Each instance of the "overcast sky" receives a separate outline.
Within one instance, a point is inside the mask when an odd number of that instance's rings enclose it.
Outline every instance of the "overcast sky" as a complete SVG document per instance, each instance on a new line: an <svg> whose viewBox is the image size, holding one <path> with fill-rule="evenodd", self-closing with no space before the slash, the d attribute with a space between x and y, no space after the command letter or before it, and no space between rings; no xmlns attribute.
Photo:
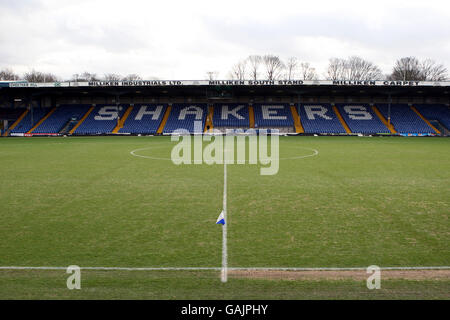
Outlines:
<svg viewBox="0 0 450 320"><path fill-rule="evenodd" d="M278 55L283 59L293 56L310 63L319 72L319 78L323 79L329 58L357 55L375 63L386 73L390 72L394 61L398 58L411 55L420 58L431 58L443 64L450 70L450 1L421 0L395 1L341 1L299 0L295 1L273 0L247 1L243 0L201 1L75 0L0 0L0 68L10 67L17 73L22 74L32 69L52 73L66 79L77 73L87 71L101 75L108 73L128 74L137 73L146 79L206 79L206 71L217 71L220 79L226 79L233 64L249 55L270 53Z"/></svg>

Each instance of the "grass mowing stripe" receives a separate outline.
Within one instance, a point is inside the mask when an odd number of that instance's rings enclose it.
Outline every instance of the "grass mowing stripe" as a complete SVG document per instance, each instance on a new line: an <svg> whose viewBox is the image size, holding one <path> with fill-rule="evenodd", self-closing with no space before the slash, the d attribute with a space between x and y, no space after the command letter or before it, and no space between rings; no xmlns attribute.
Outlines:
<svg viewBox="0 0 450 320"><path fill-rule="evenodd" d="M28 138L0 139L0 176L2 180L0 187L0 258L3 266L107 266L146 270L146 266L204 268L203 275L211 271L211 283L219 283L217 269L221 262L221 230L214 225L220 210L223 188L221 166L195 165L176 166L167 161L153 161L130 156L130 150L159 146L151 150L143 150L138 154L169 158L173 144L168 137L71 137L67 138ZM300 149L320 150L320 156L306 158L299 161L280 161L280 172L273 177L259 176L259 166L233 165L228 166L228 208L232 215L232 228L228 231L229 266L252 266L236 270L315 270L316 266L335 270L374 265L396 268L422 266L440 269L450 265L450 231L448 221L450 214L450 139L380 137L376 138L342 137L280 137L280 158L298 157ZM18 282L6 280L16 271L3 269L0 273L7 287L0 286L0 296L8 297L8 289L21 286ZM66 267L52 271L39 270L27 272L17 271L20 277L38 277L47 272L61 273ZM125 270L117 276L132 277L140 272L129 273ZM113 283L108 281L103 292L105 296ZM17 291L16 297L27 296L25 291ZM283 286L274 284L271 293ZM195 283L186 278L186 285Z"/></svg>

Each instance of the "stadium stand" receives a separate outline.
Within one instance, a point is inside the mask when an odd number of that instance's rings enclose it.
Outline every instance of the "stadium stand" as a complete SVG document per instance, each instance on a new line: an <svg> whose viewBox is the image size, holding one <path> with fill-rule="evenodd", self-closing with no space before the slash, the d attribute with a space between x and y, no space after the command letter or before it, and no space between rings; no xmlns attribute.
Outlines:
<svg viewBox="0 0 450 320"><path fill-rule="evenodd" d="M19 117L25 110L25 108L0 108L0 120L16 121Z"/></svg>
<svg viewBox="0 0 450 320"><path fill-rule="evenodd" d="M111 133L116 126L118 121L118 117L122 117L122 116L129 105L123 104L117 105L119 106L113 105L103 104L101 105L97 105L94 109L79 127L75 131L74 133L79 134L102 134Z"/></svg>
<svg viewBox="0 0 450 320"><path fill-rule="evenodd" d="M299 113L301 122L306 133L346 133L345 129L340 122L338 118L332 108L330 104L301 104L299 107Z"/></svg>
<svg viewBox="0 0 450 320"><path fill-rule="evenodd" d="M59 133L70 121L74 121L78 120L86 113L90 106L91 105L61 105L39 126L33 131L33 134L56 133Z"/></svg>
<svg viewBox="0 0 450 320"><path fill-rule="evenodd" d="M15 128L11 130L11 133L26 133L34 126L49 112L50 108L32 108L25 116L17 125Z"/></svg>
<svg viewBox="0 0 450 320"><path fill-rule="evenodd" d="M268 128L287 127L291 127L293 130L294 123L290 109L288 104L255 104L253 105L255 120L255 128Z"/></svg>
<svg viewBox="0 0 450 320"><path fill-rule="evenodd" d="M228 104L215 104L214 107L213 123L214 127L231 127L248 128L250 124L249 121L249 117L248 104L243 104L232 103Z"/></svg>
<svg viewBox="0 0 450 320"><path fill-rule="evenodd" d="M421 114L430 121L438 121L441 125L445 127L446 130L450 130L450 107L445 105L439 104L430 104L428 105L421 104L417 105L414 105Z"/></svg>
<svg viewBox="0 0 450 320"><path fill-rule="evenodd" d="M397 132L404 134L435 134L435 131L422 120L408 105L404 104L392 104L391 107L390 118L393 125ZM376 104L376 106L384 117L387 119L389 113L387 104Z"/></svg>
<svg viewBox="0 0 450 320"><path fill-rule="evenodd" d="M171 110L169 117L162 133L171 133L177 129L183 129L187 130L191 133L194 133L194 121L201 121L201 125L200 132L203 132L204 127L207 114L207 104L198 104L192 103L190 104L173 104Z"/></svg>
<svg viewBox="0 0 450 320"><path fill-rule="evenodd" d="M374 113L370 106L366 104L350 104L336 104L336 106L340 112L345 122L349 127L352 133L372 134L379 133L390 133L389 129L388 129Z"/></svg>
<svg viewBox="0 0 450 320"><path fill-rule="evenodd" d="M280 133L313 134L359 134L432 135L450 136L449 82L397 81L323 81L303 82L299 81L233 80L191 80L143 81L105 81L56 83L0 82L0 132L2 136L14 135L18 136L51 135L141 134L152 135L170 134L177 129L184 129L189 133L194 133L194 122L198 121L197 131L214 133L213 128L225 133L229 129L237 131L244 129L277 129ZM390 101L390 113L388 118L388 102Z"/></svg>
<svg viewBox="0 0 450 320"><path fill-rule="evenodd" d="M290 107L293 118L295 130L296 133L304 133L304 129L301 123L300 117L298 113L297 109L295 105L291 105Z"/></svg>
<svg viewBox="0 0 450 320"><path fill-rule="evenodd" d="M27 109L23 108L8 108L0 107L0 136L7 135L9 129L13 129L14 127L15 122L20 118L25 111Z"/></svg>
<svg viewBox="0 0 450 320"><path fill-rule="evenodd" d="M250 128L254 128L255 126L255 120L254 109L252 105L251 104L248 108L249 114L249 122Z"/></svg>
<svg viewBox="0 0 450 320"><path fill-rule="evenodd" d="M204 132L207 120L211 128L216 128L222 131L226 128L235 129L278 129L282 132L292 132L312 134L343 134L347 133L378 134L433 134L450 135L450 107L443 104L419 104L410 106L405 104L392 104L390 114L392 127L388 129L388 104L376 104L372 106L362 103L343 103L334 105L322 103L293 106L286 104L255 104L251 106L244 103L217 103L209 109L206 104L182 103L172 105L151 103L134 105L122 104L120 106L104 104L93 107L87 104L64 104L54 108L33 108L33 113L23 108L0 108L0 120L8 120L4 126L3 134L65 134L69 133L87 135L116 133L129 134L152 134L171 133L176 129L182 128L194 133L194 120L200 121L201 125L200 131ZM252 113L254 118L254 125L252 125Z"/></svg>
<svg viewBox="0 0 450 320"><path fill-rule="evenodd" d="M142 134L155 134L160 124L166 110L168 104L136 104L128 117L125 122L123 127L119 131L119 133Z"/></svg>

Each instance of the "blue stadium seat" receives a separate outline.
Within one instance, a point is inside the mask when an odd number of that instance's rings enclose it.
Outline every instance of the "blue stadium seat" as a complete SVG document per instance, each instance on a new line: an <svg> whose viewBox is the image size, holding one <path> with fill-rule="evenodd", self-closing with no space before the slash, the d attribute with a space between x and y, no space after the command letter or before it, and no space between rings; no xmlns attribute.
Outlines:
<svg viewBox="0 0 450 320"><path fill-rule="evenodd" d="M129 115L125 122L123 127L119 131L119 133L144 134L155 134L167 109L167 104L135 104L132 111Z"/></svg>
<svg viewBox="0 0 450 320"><path fill-rule="evenodd" d="M281 127L293 127L294 123L289 105L280 103L275 103L271 104L254 104L253 106L255 117L255 128Z"/></svg>
<svg viewBox="0 0 450 320"><path fill-rule="evenodd" d="M440 122L443 126L449 130L450 130L450 107L442 104L420 104L418 105L414 105L421 114L428 120L436 120Z"/></svg>
<svg viewBox="0 0 450 320"><path fill-rule="evenodd" d="M0 107L0 119L2 120L6 120L13 121L9 124L11 124L19 118L22 113L27 109L23 108L10 108Z"/></svg>
<svg viewBox="0 0 450 320"><path fill-rule="evenodd" d="M75 130L74 134L102 134L111 133L116 126L118 122L118 116L122 117L124 113L129 106L126 104L122 104L118 106L114 105L106 104L97 105L94 109L80 126Z"/></svg>
<svg viewBox="0 0 450 320"><path fill-rule="evenodd" d="M201 121L201 127L200 132L203 132L204 127L207 114L207 105L205 104L189 103L191 104L173 104L172 109L167 122L164 128L164 133L171 133L177 129L183 129L187 130L191 133L194 133L194 122Z"/></svg>
<svg viewBox="0 0 450 320"><path fill-rule="evenodd" d="M344 120L350 129L352 133L372 134L379 133L390 133L389 129L387 128L373 111L371 107L367 104L335 104Z"/></svg>
<svg viewBox="0 0 450 320"><path fill-rule="evenodd" d="M424 122L408 105L404 104L392 104L390 116L392 124L398 133L410 134L414 134L421 133L419 134L435 133L433 129ZM376 104L376 106L382 114L387 120L388 117L388 104Z"/></svg>
<svg viewBox="0 0 450 320"><path fill-rule="evenodd" d="M88 111L91 106L91 105L81 104L77 105L61 105L38 127L32 133L59 133L68 122L72 119L76 119L78 120L82 118L84 114Z"/></svg>
<svg viewBox="0 0 450 320"><path fill-rule="evenodd" d="M300 116L301 122L306 133L347 133L337 117L330 104L317 103L319 104L301 104L298 111Z"/></svg>
<svg viewBox="0 0 450 320"><path fill-rule="evenodd" d="M229 104L215 104L214 107L213 123L214 127L232 127L249 128L249 113L247 104L231 103Z"/></svg>
<svg viewBox="0 0 450 320"><path fill-rule="evenodd" d="M22 120L11 132L12 133L26 133L43 118L51 109L49 108L32 108Z"/></svg>

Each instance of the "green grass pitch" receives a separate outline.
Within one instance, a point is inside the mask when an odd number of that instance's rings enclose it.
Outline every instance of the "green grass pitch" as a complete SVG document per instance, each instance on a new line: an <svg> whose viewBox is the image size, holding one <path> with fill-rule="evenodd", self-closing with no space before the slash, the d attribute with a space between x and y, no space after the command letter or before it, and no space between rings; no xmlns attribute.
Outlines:
<svg viewBox="0 0 450 320"><path fill-rule="evenodd" d="M168 159L174 143L167 137L70 137L66 138L0 138L0 266L159 267L221 267L222 232L215 222L222 208L223 167L219 165L175 165L170 161L136 157L129 152L140 148L139 155ZM318 151L318 156L296 159L281 160L278 175L261 177L258 165L228 165L228 263L230 267L367 267L450 266L450 140L445 138L355 137L280 137L280 157L287 158L311 154L313 149ZM110 298L191 299L252 298L279 299L326 298L450 298L450 279L425 281L397 280L385 281L381 290L369 291L361 280L315 281L230 278L228 283L222 285L217 271L82 271L82 290L67 290L65 270L0 270L0 299L15 298Z"/></svg>

